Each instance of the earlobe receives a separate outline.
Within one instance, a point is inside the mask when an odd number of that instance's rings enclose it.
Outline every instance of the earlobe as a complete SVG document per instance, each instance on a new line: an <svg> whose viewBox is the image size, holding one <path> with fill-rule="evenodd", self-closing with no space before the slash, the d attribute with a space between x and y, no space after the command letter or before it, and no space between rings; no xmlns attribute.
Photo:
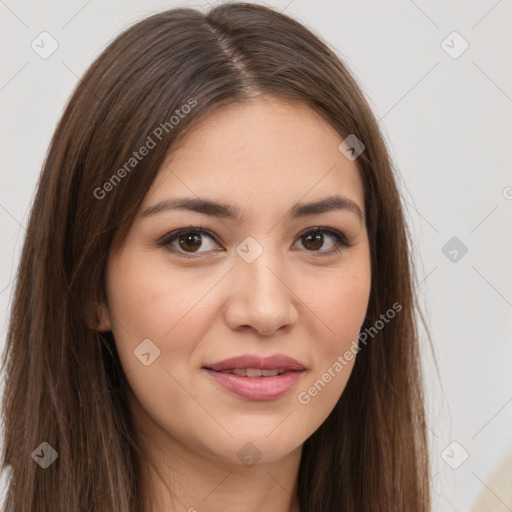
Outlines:
<svg viewBox="0 0 512 512"><path fill-rule="evenodd" d="M91 328L94 330L101 332L107 332L111 330L111 323L110 314L107 306L103 304L96 304L94 312L94 319Z"/></svg>

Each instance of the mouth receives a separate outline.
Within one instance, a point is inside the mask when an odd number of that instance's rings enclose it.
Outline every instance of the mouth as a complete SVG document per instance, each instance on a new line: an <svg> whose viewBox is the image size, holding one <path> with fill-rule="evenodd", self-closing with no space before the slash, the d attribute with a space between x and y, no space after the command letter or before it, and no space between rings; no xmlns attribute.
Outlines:
<svg viewBox="0 0 512 512"><path fill-rule="evenodd" d="M219 372L223 373L237 375L243 377L253 378L268 377L273 377L284 374L287 371L283 369L272 369L250 368L235 368L221 371Z"/></svg>
<svg viewBox="0 0 512 512"><path fill-rule="evenodd" d="M224 390L248 400L273 400L286 394L298 381L306 370L304 366L296 360L284 355L279 355L262 358L258 356L245 355L214 363L203 367L212 378L213 382Z"/></svg>

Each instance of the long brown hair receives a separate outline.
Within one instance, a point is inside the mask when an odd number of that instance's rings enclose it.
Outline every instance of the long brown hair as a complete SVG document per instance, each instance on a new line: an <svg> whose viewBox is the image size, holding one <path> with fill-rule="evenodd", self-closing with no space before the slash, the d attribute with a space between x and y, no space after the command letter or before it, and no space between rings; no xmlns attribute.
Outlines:
<svg viewBox="0 0 512 512"><path fill-rule="evenodd" d="M109 253L123 242L142 200L156 176L167 153L197 120L223 105L244 101L257 94L307 102L344 137L353 134L367 146L356 161L364 184L367 227L370 245L372 280L369 305L363 329L378 331L358 354L352 374L338 404L320 428L305 442L299 470L298 495L301 512L335 511L424 512L430 511L429 467L416 320L417 305L410 242L393 168L377 123L359 86L334 51L298 22L271 9L253 4L236 3L220 5L206 14L190 9L173 9L142 20L117 37L93 63L75 89L53 136L37 189L21 257L3 362L6 379L3 399L4 449L1 469L11 468L5 511L25 512L64 511L140 512L149 509L147 491L142 484L144 453L137 443L125 393L127 385L111 334L94 330L95 304L105 303L105 269ZM33 451L45 441L58 453L57 461L44 470L34 462ZM400 312L382 330L373 327L393 303L401 306ZM142 146L151 146L149 153L136 162L129 160Z"/></svg>

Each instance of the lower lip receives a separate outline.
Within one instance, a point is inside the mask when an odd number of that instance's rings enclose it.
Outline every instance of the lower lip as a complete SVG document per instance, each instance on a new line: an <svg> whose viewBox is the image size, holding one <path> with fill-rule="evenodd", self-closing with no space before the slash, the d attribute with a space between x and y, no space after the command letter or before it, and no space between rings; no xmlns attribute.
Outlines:
<svg viewBox="0 0 512 512"><path fill-rule="evenodd" d="M291 389L299 380L303 372L301 371L288 371L278 376L266 377L247 377L206 369L206 370L215 380L218 384L228 391L241 397L251 400L270 400L275 399L283 395Z"/></svg>

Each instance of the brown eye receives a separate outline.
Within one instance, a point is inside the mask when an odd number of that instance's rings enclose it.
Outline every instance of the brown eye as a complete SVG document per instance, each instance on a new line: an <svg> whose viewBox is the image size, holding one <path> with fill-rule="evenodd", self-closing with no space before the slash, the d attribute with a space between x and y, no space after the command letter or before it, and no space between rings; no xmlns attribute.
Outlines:
<svg viewBox="0 0 512 512"><path fill-rule="evenodd" d="M195 257L194 254L198 254L210 252L218 246L213 236L202 229L183 228L169 233L162 238L158 243L159 246L164 247L170 251L184 257Z"/></svg>
<svg viewBox="0 0 512 512"><path fill-rule="evenodd" d="M194 233L180 235L177 239L180 247L184 250L188 252L193 252L200 248L201 244L202 244L201 235Z"/></svg>
<svg viewBox="0 0 512 512"><path fill-rule="evenodd" d="M324 238L322 233L318 232L312 232L312 233L305 235L301 237L303 241L304 246L309 250L317 250L321 248L324 242Z"/></svg>
<svg viewBox="0 0 512 512"><path fill-rule="evenodd" d="M336 253L352 245L342 233L336 230L329 228L314 228L300 235L299 239L308 252L316 252L320 255L327 255Z"/></svg>
<svg viewBox="0 0 512 512"><path fill-rule="evenodd" d="M202 228L182 228L169 233L156 243L161 247L165 247L168 251L183 257L197 257L204 253L210 253L220 246L215 241L215 237ZM329 228L312 228L300 235L298 241L300 241L307 252L313 253L319 256L326 256L338 253L344 248L350 247L352 245L342 232Z"/></svg>

